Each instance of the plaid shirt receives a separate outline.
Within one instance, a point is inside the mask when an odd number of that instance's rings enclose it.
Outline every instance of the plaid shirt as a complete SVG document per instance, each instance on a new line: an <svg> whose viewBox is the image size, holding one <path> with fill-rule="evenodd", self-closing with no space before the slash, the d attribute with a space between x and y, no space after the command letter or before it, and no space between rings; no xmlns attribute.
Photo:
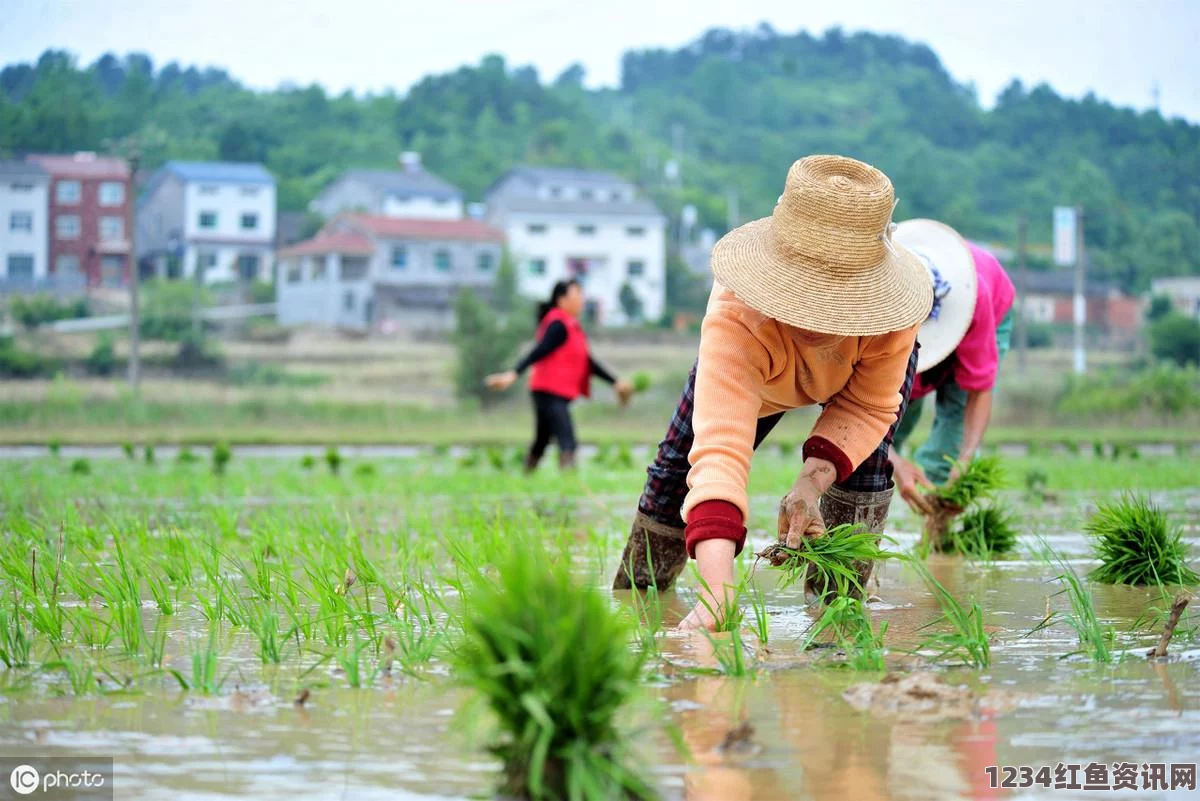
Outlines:
<svg viewBox="0 0 1200 801"><path fill-rule="evenodd" d="M687 476L690 469L689 455L694 439L692 423L696 370L694 364L664 439L660 442L654 462L647 469L648 477L638 504L639 511L660 523L679 528L685 527L680 512L688 491ZM906 410L916 374L917 347L913 349L901 390L901 404L895 421L877 448L846 480L835 485L849 491L870 492L882 491L892 487L892 468L888 455L896 429ZM756 450L782 417L783 412L758 419L754 444Z"/></svg>

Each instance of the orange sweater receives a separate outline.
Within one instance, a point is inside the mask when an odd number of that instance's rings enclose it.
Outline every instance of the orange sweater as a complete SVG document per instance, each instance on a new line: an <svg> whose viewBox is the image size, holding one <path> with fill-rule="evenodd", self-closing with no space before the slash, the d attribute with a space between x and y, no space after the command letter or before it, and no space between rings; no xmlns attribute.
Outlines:
<svg viewBox="0 0 1200 801"><path fill-rule="evenodd" d="M727 289L715 285L702 324L693 413L694 442L690 453L689 490L682 515L703 501L724 500L734 504L748 520L747 482L758 418L807 405L825 404L804 448L805 454L828 459L835 465L841 482L877 448L898 414L901 398L900 392L919 326L878 336L848 337L817 334L783 324L752 310Z"/></svg>

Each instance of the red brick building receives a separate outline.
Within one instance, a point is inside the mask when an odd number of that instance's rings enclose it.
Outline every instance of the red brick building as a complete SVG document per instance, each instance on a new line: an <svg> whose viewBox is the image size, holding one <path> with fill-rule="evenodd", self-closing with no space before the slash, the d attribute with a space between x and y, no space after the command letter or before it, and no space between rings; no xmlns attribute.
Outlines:
<svg viewBox="0 0 1200 801"><path fill-rule="evenodd" d="M133 202L128 164L120 159L98 156L94 153L81 152L73 155L30 155L26 160L39 164L50 176L49 209L49 273L58 276L82 275L90 285L117 285L127 281L130 258L130 238Z"/></svg>

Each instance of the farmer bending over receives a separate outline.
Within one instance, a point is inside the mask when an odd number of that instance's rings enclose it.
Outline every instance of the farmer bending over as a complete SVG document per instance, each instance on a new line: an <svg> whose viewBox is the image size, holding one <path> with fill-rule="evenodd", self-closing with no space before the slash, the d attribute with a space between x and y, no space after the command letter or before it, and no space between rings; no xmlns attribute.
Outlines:
<svg viewBox="0 0 1200 801"><path fill-rule="evenodd" d="M892 432L906 401L916 367L915 333L932 305L931 277L921 261L891 241L894 189L885 174L864 163L838 156L811 156L795 162L771 217L754 221L724 236L711 253L714 285L702 325L699 352L671 424L651 466L614 588L669 586L691 555L712 592L704 599L714 611L723 606L733 580L733 561L744 545L748 515L747 481L752 452L787 410L821 403L823 410L803 448L803 469L779 508L779 541L795 548L803 537L823 534L826 525L859 521L881 533L892 492L888 454ZM712 627L716 621L702 600L681 623L682 628Z"/></svg>
<svg viewBox="0 0 1200 801"><path fill-rule="evenodd" d="M549 299L538 306L537 343L513 370L488 376L485 381L489 388L499 391L508 389L527 368L533 367L530 385L535 421L535 436L525 459L525 470L530 473L536 468L552 438L558 442L560 467L569 469L575 466L576 440L569 405L578 396L589 397L590 377L594 375L613 385L621 403L625 405L634 392L629 381L618 380L591 356L586 335L578 319L584 304L583 292L577 280L561 280L554 285Z"/></svg>
<svg viewBox="0 0 1200 801"><path fill-rule="evenodd" d="M1011 281L993 254L965 240L949 226L931 220L915 219L898 224L894 240L920 257L933 274L935 301L929 317L919 331L920 351L911 402L896 432L890 456L900 494L913 510L928 515L934 511L920 488L946 483L956 477L954 462L965 464L972 460L983 439L990 420L993 391L1000 361L1010 348L1015 290ZM931 434L910 462L898 453L920 419L924 397L935 393L935 415Z"/></svg>

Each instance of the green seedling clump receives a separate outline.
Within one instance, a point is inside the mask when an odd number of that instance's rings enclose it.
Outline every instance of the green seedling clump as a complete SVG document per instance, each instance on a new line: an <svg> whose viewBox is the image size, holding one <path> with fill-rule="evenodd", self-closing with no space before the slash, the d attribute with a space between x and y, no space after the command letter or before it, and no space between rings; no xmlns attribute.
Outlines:
<svg viewBox="0 0 1200 801"><path fill-rule="evenodd" d="M1171 523L1164 512L1142 497L1129 495L1116 502L1100 504L1097 511L1085 526L1085 531L1093 538L1092 551L1101 564L1088 575L1092 580L1107 584L1151 585L1189 585L1198 583L1197 574L1186 565L1187 547L1182 538L1182 528Z"/></svg>
<svg viewBox="0 0 1200 801"><path fill-rule="evenodd" d="M935 546L940 551L985 558L995 554L1010 553L1015 547L1018 535L1016 520L1011 514L994 506L987 506L974 509L966 513L960 518L958 527L945 539Z"/></svg>
<svg viewBox="0 0 1200 801"><path fill-rule="evenodd" d="M338 449L334 446L329 446L325 453L325 462L331 474L336 476L339 472L343 459Z"/></svg>
<svg viewBox="0 0 1200 801"><path fill-rule="evenodd" d="M311 470L316 467L316 458L310 454L305 454L301 459L300 465L302 469Z"/></svg>
<svg viewBox="0 0 1200 801"><path fill-rule="evenodd" d="M144 449L144 460L147 465L153 465L155 462L155 447L151 444L147 444Z"/></svg>
<svg viewBox="0 0 1200 801"><path fill-rule="evenodd" d="M368 462L364 462L356 465L354 469L354 474L356 478L365 480L374 478L377 474L377 467L373 464Z"/></svg>
<svg viewBox="0 0 1200 801"><path fill-rule="evenodd" d="M531 799L602 798L653 798L652 787L626 765L623 741L616 726L617 713L636 691L643 658L627 646L635 636L628 622L610 608L606 598L592 588L576 584L563 562L551 563L539 547L529 544L512 548L497 558L494 578L478 578L466 598L463 622L464 640L455 658L459 679L482 696L498 720L502 736L492 749L503 760L505 776L503 792Z"/></svg>
<svg viewBox="0 0 1200 801"><path fill-rule="evenodd" d="M631 381L633 388L636 393L642 393L650 389L652 385L652 380L650 374L644 371L638 371L633 374Z"/></svg>
<svg viewBox="0 0 1200 801"><path fill-rule="evenodd" d="M130 442L127 441L122 444L122 450L125 457L131 461L135 459L135 446Z"/></svg>
<svg viewBox="0 0 1200 801"><path fill-rule="evenodd" d="M880 537L857 524L843 524L830 529L821 537L804 537L799 548L794 549L778 544L769 547L757 555L782 571L780 587L787 587L803 580L807 591L823 599L831 595L865 595L865 588L861 586L859 568L861 563L890 558L896 554L880 549L877 541Z"/></svg>
<svg viewBox="0 0 1200 801"><path fill-rule="evenodd" d="M193 464L200 460L192 450L186 445L179 448L176 458L177 463L181 465L188 465Z"/></svg>
<svg viewBox="0 0 1200 801"><path fill-rule="evenodd" d="M961 473L955 480L944 486L930 492L931 497L945 506L956 507L961 510L969 507L972 503L989 497L1004 484L1004 472L997 456L975 458L968 464L957 463Z"/></svg>
<svg viewBox="0 0 1200 801"><path fill-rule="evenodd" d="M70 470L72 474L85 476L91 474L91 469L90 462L85 458L78 458L73 460L70 466Z"/></svg>
<svg viewBox="0 0 1200 801"><path fill-rule="evenodd" d="M219 476L224 474L228 465L232 458L232 452L228 444L224 442L218 442L213 446L212 453L213 473Z"/></svg>

